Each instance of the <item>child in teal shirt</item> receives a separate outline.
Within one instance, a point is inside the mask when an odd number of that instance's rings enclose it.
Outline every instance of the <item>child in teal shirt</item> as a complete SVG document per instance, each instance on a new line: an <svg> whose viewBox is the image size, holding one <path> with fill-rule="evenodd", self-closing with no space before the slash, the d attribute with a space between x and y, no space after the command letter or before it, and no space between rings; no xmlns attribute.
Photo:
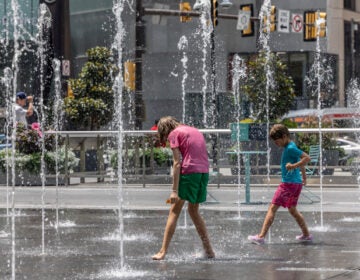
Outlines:
<svg viewBox="0 0 360 280"><path fill-rule="evenodd" d="M256 235L251 235L247 237L252 243L260 245L265 243L265 236L274 220L276 212L280 206L287 208L289 212L294 218L302 231L302 235L296 236L296 239L302 241L312 241L312 237L309 232L308 228L302 215L296 208L299 196L302 189L302 185L306 185L306 177L305 166L310 160L309 155L298 148L295 143L291 141L289 130L283 124L275 124L270 131L270 138L274 141L277 146L284 148L281 160L281 164L282 180L274 195L266 216L260 233Z"/></svg>

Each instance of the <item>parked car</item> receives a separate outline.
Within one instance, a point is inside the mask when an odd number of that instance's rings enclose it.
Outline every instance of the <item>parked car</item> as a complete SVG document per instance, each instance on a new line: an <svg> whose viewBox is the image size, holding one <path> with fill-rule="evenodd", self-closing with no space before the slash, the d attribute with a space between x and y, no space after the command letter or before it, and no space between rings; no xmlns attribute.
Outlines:
<svg viewBox="0 0 360 280"><path fill-rule="evenodd" d="M6 138L4 134L0 134L0 150L7 148L10 148L11 146L11 144L10 143L6 144Z"/></svg>
<svg viewBox="0 0 360 280"><path fill-rule="evenodd" d="M338 148L342 148L344 151L346 156L353 156L360 155L360 144L344 138L336 138L336 144Z"/></svg>
<svg viewBox="0 0 360 280"><path fill-rule="evenodd" d="M342 166L342 170L345 171L351 171L354 176L358 171L360 156L360 144L357 143L348 139L342 138L336 138L336 144L338 148L342 148L344 150L345 156L339 159L339 165Z"/></svg>
<svg viewBox="0 0 360 280"><path fill-rule="evenodd" d="M360 171L360 157L357 157L352 159L350 164L349 171L350 171L352 175L359 175Z"/></svg>

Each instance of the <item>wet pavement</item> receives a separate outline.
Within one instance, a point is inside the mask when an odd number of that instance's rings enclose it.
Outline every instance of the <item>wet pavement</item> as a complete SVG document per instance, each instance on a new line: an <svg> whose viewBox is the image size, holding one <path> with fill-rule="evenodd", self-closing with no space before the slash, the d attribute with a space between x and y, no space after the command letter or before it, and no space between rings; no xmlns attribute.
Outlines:
<svg viewBox="0 0 360 280"><path fill-rule="evenodd" d="M17 191L18 207L15 217L15 247L13 247L11 234L12 216L8 215L4 207L0 212L0 279L12 279L12 273L16 273L14 279L54 280L61 279L248 279L302 279L360 279L360 234L359 193L358 189L336 190L324 190L323 203L299 203L299 210L302 211L314 238L313 243L298 243L294 237L300 233L294 221L286 211L279 212L263 246L253 245L247 241L247 236L258 232L262 224L267 205L247 205L233 203L237 198L237 189L209 189L219 201L200 206L201 212L205 218L216 255L214 260L203 259L201 244L191 220L184 211L178 221L178 226L171 243L167 257L164 261L153 261L150 257L160 249L167 213L167 207L163 198L168 192L168 188L125 190L124 231L123 243L121 241L119 231L119 216L116 207L116 188L103 190L106 194L102 199L98 188L84 188L80 191L61 190L60 202L63 208L59 208L59 224L56 228L56 210L44 208L44 229L42 225L42 210L39 205L41 189L25 188ZM264 188L252 192L254 200L266 199L272 192L267 193ZM53 207L54 199L50 190L46 190L46 207ZM124 247L123 267L121 268L120 248L122 243ZM33 200L33 209L21 209L25 204L29 204ZM15 257L15 269L12 268L12 257ZM81 209L74 209L75 201ZM160 202L161 208L152 207ZM324 207L326 211L320 212L320 206ZM5 206L1 196L1 207ZM83 207L90 203L93 207ZM337 212L331 211L332 206Z"/></svg>

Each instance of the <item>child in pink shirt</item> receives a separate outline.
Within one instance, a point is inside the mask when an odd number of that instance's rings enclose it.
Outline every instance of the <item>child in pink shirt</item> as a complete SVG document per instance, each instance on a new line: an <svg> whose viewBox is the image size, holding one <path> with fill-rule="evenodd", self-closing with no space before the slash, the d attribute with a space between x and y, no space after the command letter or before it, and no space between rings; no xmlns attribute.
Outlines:
<svg viewBox="0 0 360 280"><path fill-rule="evenodd" d="M174 118L168 116L160 119L158 123L158 132L163 143L169 140L170 146L173 152L173 178L172 191L170 195L170 199L171 206L164 234L162 246L159 252L152 257L153 260L160 260L164 259L172 237L175 231L177 221L185 201L188 201L188 212L193 222L202 241L206 256L213 259L215 256L210 243L205 223L199 213L199 203L204 202L206 199L209 174L209 166L204 136L195 128L188 126L182 124Z"/></svg>

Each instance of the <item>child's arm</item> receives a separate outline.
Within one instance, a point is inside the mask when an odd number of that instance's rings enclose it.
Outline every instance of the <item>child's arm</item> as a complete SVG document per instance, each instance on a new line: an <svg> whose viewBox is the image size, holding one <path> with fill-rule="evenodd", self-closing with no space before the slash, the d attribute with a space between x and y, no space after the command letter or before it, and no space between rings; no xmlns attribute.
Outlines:
<svg viewBox="0 0 360 280"><path fill-rule="evenodd" d="M180 154L181 154L179 148L174 148L172 149L173 153L173 180L172 191L170 195L170 203L176 203L179 198L178 197L178 188L180 176L181 165Z"/></svg>
<svg viewBox="0 0 360 280"><path fill-rule="evenodd" d="M300 167L300 168L302 175L302 183L305 187L307 183L306 169L305 166L306 165Z"/></svg>
<svg viewBox="0 0 360 280"><path fill-rule="evenodd" d="M304 151L300 157L300 161L297 162L292 164L291 163L287 163L286 165L286 169L289 170L295 169L300 167L304 167L311 159L309 155L306 153Z"/></svg>
<svg viewBox="0 0 360 280"><path fill-rule="evenodd" d="M300 161L297 161L299 162L293 164L289 163L286 164L286 168L287 170L291 170L296 168L300 168L302 175L303 186L304 185L306 185L306 171L305 166L311 159L309 155L306 153L304 151L300 157Z"/></svg>

